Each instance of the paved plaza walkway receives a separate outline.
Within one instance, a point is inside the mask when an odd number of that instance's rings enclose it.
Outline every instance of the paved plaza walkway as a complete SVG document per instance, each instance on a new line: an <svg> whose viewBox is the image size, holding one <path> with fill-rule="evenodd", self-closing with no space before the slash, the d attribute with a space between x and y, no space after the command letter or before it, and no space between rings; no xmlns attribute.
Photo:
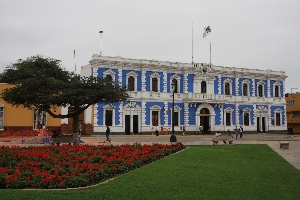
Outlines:
<svg viewBox="0 0 300 200"><path fill-rule="evenodd" d="M237 138L236 140L234 134L233 144L230 145L252 144L266 144L286 160L296 168L300 171L300 135L294 135L272 134L244 134L243 139ZM157 136L153 135L116 135L110 134L111 141L110 145L132 144L136 143L147 144L157 143L164 144L170 144L170 135L161 135ZM177 142L181 142L185 145L213 145L212 139L215 135L191 135L183 136L179 134L176 134ZM105 139L105 135L93 135L89 136L82 136L80 140L83 140L85 144L91 144L96 145L107 144L109 143L104 143ZM11 145L27 146L34 145L43 146L46 144L26 144L0 141L0 145L13 146ZM289 149L280 149L279 141L284 141L289 142ZM230 144L224 144L220 141L218 145L228 145Z"/></svg>

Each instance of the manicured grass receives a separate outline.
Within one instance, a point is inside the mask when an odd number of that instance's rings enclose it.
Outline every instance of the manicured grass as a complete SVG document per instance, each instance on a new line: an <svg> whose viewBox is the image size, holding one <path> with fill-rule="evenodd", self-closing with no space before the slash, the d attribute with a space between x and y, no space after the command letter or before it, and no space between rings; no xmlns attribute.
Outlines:
<svg viewBox="0 0 300 200"><path fill-rule="evenodd" d="M220 145L218 146L193 146L184 151L160 160L128 173L120 176L113 180L92 188L76 190L0 190L0 199L73 199L157 199L300 199L300 190L299 186L300 178L300 171L296 169L266 145Z"/></svg>

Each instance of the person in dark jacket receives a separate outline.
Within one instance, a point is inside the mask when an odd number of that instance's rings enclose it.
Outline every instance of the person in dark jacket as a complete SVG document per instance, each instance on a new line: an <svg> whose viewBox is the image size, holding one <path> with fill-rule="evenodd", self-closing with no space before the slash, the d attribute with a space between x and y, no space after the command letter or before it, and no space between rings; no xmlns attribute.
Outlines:
<svg viewBox="0 0 300 200"><path fill-rule="evenodd" d="M107 125L106 128L107 126L106 133L106 141L110 142L112 140L109 138L110 130L110 129Z"/></svg>

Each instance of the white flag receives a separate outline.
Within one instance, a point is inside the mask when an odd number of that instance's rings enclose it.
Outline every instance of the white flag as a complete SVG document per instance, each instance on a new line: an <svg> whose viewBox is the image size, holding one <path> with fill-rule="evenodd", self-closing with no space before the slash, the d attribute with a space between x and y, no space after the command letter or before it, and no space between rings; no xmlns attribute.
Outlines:
<svg viewBox="0 0 300 200"><path fill-rule="evenodd" d="M208 26L204 28L203 38L210 34L211 34L211 30L209 26Z"/></svg>

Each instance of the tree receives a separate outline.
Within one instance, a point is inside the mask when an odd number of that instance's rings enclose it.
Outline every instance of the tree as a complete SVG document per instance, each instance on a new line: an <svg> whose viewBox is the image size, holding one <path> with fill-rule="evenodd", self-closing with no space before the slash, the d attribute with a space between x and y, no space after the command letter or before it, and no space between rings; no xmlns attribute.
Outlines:
<svg viewBox="0 0 300 200"><path fill-rule="evenodd" d="M90 106L99 103L115 103L124 101L128 99L127 89L113 82L109 79L94 77L83 77L73 72L66 71L61 65L61 61L51 58L38 55L30 57L25 60L19 59L17 62L7 66L3 73L0 74L0 83L6 83L15 84L16 87L4 89L1 95L4 101L16 107L23 107L29 109L37 108L41 111L45 111L50 114L53 118L73 118L73 122L72 126L74 137L74 144L79 144L79 115ZM65 115L57 114L53 113L50 108L55 106L60 107L69 107L73 108L72 112Z"/></svg>

